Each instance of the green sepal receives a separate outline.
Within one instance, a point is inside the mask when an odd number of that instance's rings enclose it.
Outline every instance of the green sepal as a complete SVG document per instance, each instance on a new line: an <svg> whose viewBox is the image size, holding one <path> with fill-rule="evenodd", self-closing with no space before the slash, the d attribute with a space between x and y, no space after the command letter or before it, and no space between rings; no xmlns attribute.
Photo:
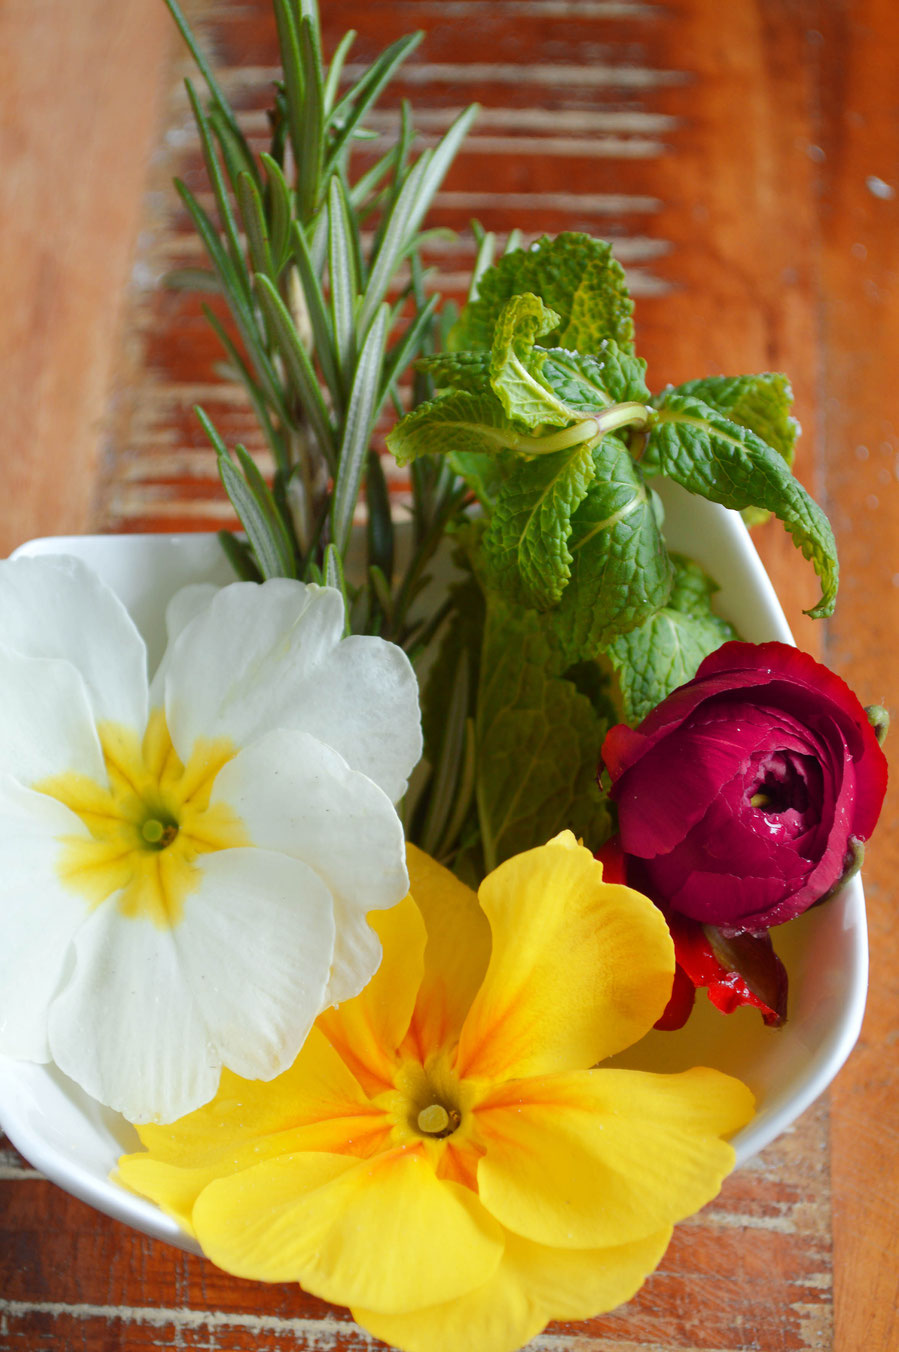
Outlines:
<svg viewBox="0 0 899 1352"><path fill-rule="evenodd" d="M833 612L838 584L838 567L834 537L827 517L793 475L782 456L749 429L733 422L694 397L672 388L658 398L643 458L646 473L658 472L681 484L687 490L732 509L755 507L772 512L781 520L804 556L812 562L821 584L821 600L806 612L814 618L825 618Z"/></svg>

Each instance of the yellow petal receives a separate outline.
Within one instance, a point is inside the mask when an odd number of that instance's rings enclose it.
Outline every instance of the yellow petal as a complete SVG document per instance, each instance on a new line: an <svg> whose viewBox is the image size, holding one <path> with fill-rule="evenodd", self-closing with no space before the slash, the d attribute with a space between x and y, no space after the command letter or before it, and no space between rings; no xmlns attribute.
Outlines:
<svg viewBox="0 0 899 1352"><path fill-rule="evenodd" d="M490 952L490 929L474 892L424 852L409 844L407 854L412 893L423 916L427 932L424 974L405 1049L424 1058L455 1043L463 1021L486 970Z"/></svg>
<svg viewBox="0 0 899 1352"><path fill-rule="evenodd" d="M699 1068L676 1075L664 1076L625 1070L600 1070L567 1074L500 1086L490 1092L476 1109L477 1127L486 1149L478 1167L478 1190L485 1207L507 1228L538 1243L569 1248L588 1248L629 1243L656 1234L699 1209L717 1193L734 1160L733 1149L719 1137L742 1127L752 1114L753 1097L743 1084L714 1070Z"/></svg>
<svg viewBox="0 0 899 1352"><path fill-rule="evenodd" d="M194 1207L194 1226L202 1247L212 1261L235 1275L274 1282L297 1280L311 1293L341 1305L357 1304L383 1312L400 1311L451 1300L478 1285L497 1268L503 1249L503 1232L467 1188L437 1180L423 1150L398 1150L347 1166L345 1158L323 1154L304 1154L281 1158L210 1185Z"/></svg>
<svg viewBox="0 0 899 1352"><path fill-rule="evenodd" d="M216 1097L206 1106L166 1126L144 1125L138 1129L145 1150L120 1158L117 1176L122 1185L153 1200L190 1231L192 1207L201 1191L211 1182L268 1159L302 1150L327 1151L365 1157L385 1147L392 1125L386 1114L369 1102L360 1087L321 1033L313 1029L293 1066L271 1082L247 1081L225 1070Z"/></svg>
<svg viewBox="0 0 899 1352"><path fill-rule="evenodd" d="M411 894L390 910L369 913L368 920L381 940L383 955L378 971L359 995L320 1015L316 1023L369 1094L377 1094L392 1084L396 1061L395 1053L406 1034L422 976L426 935L422 918Z"/></svg>
<svg viewBox="0 0 899 1352"><path fill-rule="evenodd" d="M476 1290L449 1303L399 1315L380 1315L354 1306L354 1319L379 1339L410 1352L513 1352L541 1331L553 1319L585 1319L601 1314L630 1299L659 1261L670 1239L670 1229L634 1244L588 1250L565 1250L541 1246L507 1233L506 1248L496 1274Z"/></svg>
<svg viewBox="0 0 899 1352"><path fill-rule="evenodd" d="M545 846L514 856L489 875L480 888L479 899L491 925L493 947L487 974L463 1027L456 1066L461 1076L508 1079L588 1067L631 1044L650 1029L669 1001L674 968L673 947L664 918L648 899L625 887L602 882L602 866L566 831Z"/></svg>

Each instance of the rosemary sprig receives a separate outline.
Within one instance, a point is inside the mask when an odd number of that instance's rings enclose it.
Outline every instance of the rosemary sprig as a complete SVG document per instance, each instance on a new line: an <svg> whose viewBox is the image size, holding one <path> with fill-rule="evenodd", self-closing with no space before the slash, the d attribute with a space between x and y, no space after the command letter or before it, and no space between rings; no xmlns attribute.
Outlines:
<svg viewBox="0 0 899 1352"><path fill-rule="evenodd" d="M209 257L209 270L184 277L183 284L219 292L227 302L237 336L207 311L234 376L243 384L275 461L275 477L269 488L243 446L229 452L205 412L197 411L216 452L222 480L246 534L246 543L230 537L227 552L244 576L286 576L337 581L347 594L353 626L382 634L415 651L421 646L421 625L409 613L426 579L426 566L445 526L465 496L454 473L413 473L413 553L397 573L389 495L371 440L384 401L399 403L398 386L417 355L433 351L438 297L425 298L420 253L425 215L477 111L473 106L459 116L439 143L412 159L414 132L409 107L403 105L396 143L362 173L353 174L353 146L372 136L363 123L384 89L423 35L415 33L389 46L352 85L341 90L341 78L355 34L346 34L328 66L323 54L315 0L273 0L284 76L276 91L269 152L255 157L176 0L165 0L206 84L206 102L187 84L215 206L215 219L183 182L176 185ZM361 583L348 585L345 566L355 508L363 490L368 513L367 554ZM410 268L412 281L401 286L398 275Z"/></svg>

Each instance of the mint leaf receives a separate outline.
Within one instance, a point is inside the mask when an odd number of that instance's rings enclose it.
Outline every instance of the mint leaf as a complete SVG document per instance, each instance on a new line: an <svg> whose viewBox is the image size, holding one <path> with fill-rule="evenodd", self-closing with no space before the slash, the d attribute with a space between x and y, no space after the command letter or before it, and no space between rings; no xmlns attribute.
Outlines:
<svg viewBox="0 0 899 1352"><path fill-rule="evenodd" d="M484 557L490 580L506 597L543 611L559 601L570 574L571 556L567 547L572 514L583 500L594 474L592 443L585 442L568 449L521 462L510 471L496 499L490 525L483 539Z"/></svg>
<svg viewBox="0 0 899 1352"><path fill-rule="evenodd" d="M691 381L678 387L678 392L694 396L741 426L747 427L781 455L792 469L795 455L795 445L800 429L798 421L790 415L793 397L789 379L782 373L762 373L733 377L712 377ZM770 512L749 506L741 512L748 525L762 524L770 516Z"/></svg>
<svg viewBox="0 0 899 1352"><path fill-rule="evenodd" d="M711 598L718 586L693 560L676 555L671 557L675 571L674 582L668 603L637 628L614 638L607 648L607 655L618 674L625 721L637 724L677 687L692 679L701 661L723 643L738 636L733 627L712 613Z"/></svg>
<svg viewBox="0 0 899 1352"><path fill-rule="evenodd" d="M546 840L567 826L595 849L608 835L608 819L594 777L606 726L571 682L549 674L552 658L538 614L513 608L495 594L489 595L477 708L477 801L486 868Z"/></svg>
<svg viewBox="0 0 899 1352"><path fill-rule="evenodd" d="M471 393L489 393L492 388L490 382L490 353L483 351L440 353L418 358L415 368L429 375L437 389L461 389Z"/></svg>
<svg viewBox="0 0 899 1352"><path fill-rule="evenodd" d="M533 348L537 339L558 327L559 315L546 308L537 296L527 292L513 297L502 307L495 326L490 363L490 382L508 417L532 429L542 425L565 426L576 420L573 413L550 392L539 377L544 355Z"/></svg>
<svg viewBox="0 0 899 1352"><path fill-rule="evenodd" d="M401 420L388 435L386 440L399 465L405 465L423 454L448 452L490 454L516 445L520 437L493 394L471 394L458 390L421 404Z"/></svg>
<svg viewBox="0 0 899 1352"><path fill-rule="evenodd" d="M544 236L527 250L512 250L479 277L477 298L467 304L447 340L452 351L491 348L499 312L511 296L529 292L540 297L544 304L560 316L559 327L545 336L551 338L553 345L583 352L597 351L604 339L612 339L625 351L633 351L632 303L627 291L623 269L611 255L611 246L582 233L566 232L554 238Z"/></svg>
<svg viewBox="0 0 899 1352"><path fill-rule="evenodd" d="M568 548L571 558L570 579L556 608L548 614L562 669L593 656L616 635L635 627L668 602L673 572L648 492L640 472L620 440L608 435L594 451L594 481L572 519Z"/></svg>
<svg viewBox="0 0 899 1352"><path fill-rule="evenodd" d="M733 509L755 507L773 512L784 524L805 557L811 561L819 577L822 591L821 600L806 613L818 619L832 614L838 585L838 568L834 538L826 516L792 474L783 457L749 429L734 423L696 398L672 388L656 401L657 413L651 427L642 463L646 473L659 472L691 491Z"/></svg>
<svg viewBox="0 0 899 1352"><path fill-rule="evenodd" d="M508 471L507 457L500 455L461 451L453 451L448 454L449 462L453 470L468 486L482 505L491 508L500 492Z"/></svg>
<svg viewBox="0 0 899 1352"><path fill-rule="evenodd" d="M646 362L621 349L612 340L603 340L595 354L586 354L557 349L548 349L542 368L542 379L564 403L576 411L591 411L616 403L629 401L648 402L650 394L644 379Z"/></svg>
<svg viewBox="0 0 899 1352"><path fill-rule="evenodd" d="M789 380L785 374L768 372L734 377L710 377L687 382L673 392L698 398L709 407L723 414L731 421L748 428L792 465L795 451L795 443L800 429L798 421L790 415L793 397Z"/></svg>

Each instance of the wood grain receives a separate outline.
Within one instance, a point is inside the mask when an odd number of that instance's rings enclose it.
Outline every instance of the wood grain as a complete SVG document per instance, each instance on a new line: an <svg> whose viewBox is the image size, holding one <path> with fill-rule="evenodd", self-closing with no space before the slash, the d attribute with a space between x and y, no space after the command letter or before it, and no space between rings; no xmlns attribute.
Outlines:
<svg viewBox="0 0 899 1352"><path fill-rule="evenodd" d="M90 528L120 315L138 226L148 158L155 138L158 99L171 32L162 6L141 0L80 0L76 6L60 0L6 0L0 8L0 258L0 404L3 410L3 493L0 499L0 555L26 539L45 534L82 532Z"/></svg>
<svg viewBox="0 0 899 1352"><path fill-rule="evenodd" d="M815 595L813 575L775 522L756 537L800 642L842 671L866 701L894 699L899 600L899 417L893 409L899 342L899 134L894 76L899 20L889 0L661 0L344 0L322 8L329 46L346 26L358 28L357 61L418 25L431 31L391 99L411 97L427 141L475 97L485 112L436 203L434 220L462 233L434 251L435 287L460 296L473 253L465 232L471 215L502 232L519 223L529 236L570 227L613 238L637 297L638 342L654 386L716 371L782 368L791 374L804 431L796 471L832 514L845 575L836 619L824 627L801 617ZM10 0L0 10L4 166L0 334L4 409L13 412L0 538L8 548L38 531L207 528L231 520L191 407L202 400L229 440L260 445L243 399L216 377L217 350L195 300L158 286L167 268L198 259L196 244L168 182L176 172L201 189L200 158L180 83L190 64L169 35L159 0L81 0L78 6ZM895 789L864 871L872 932L872 992L861 1044L825 1101L726 1185L719 1201L679 1230L659 1270L629 1306L582 1326L553 1326L533 1346L563 1352L745 1352L892 1352L898 1344L899 1073L895 1051L898 942L892 917L899 834ZM86 1352L155 1348L360 1349L375 1345L346 1315L292 1288L247 1284L114 1224L40 1180L11 1151L0 1155L0 1349L27 1352L50 1346ZM194 0L189 6L251 136L262 137L276 50L268 0ZM103 65L113 43L122 65Z"/></svg>
<svg viewBox="0 0 899 1352"><path fill-rule="evenodd" d="M838 540L843 570L841 602L827 633L826 657L868 700L898 707L896 674L899 639L899 416L896 405L896 359L899 352L899 124L895 88L895 46L885 41L896 12L881 0L858 4L826 8L818 47L820 88L831 92L821 103L820 140L822 148L821 245L822 414L826 501ZM896 1019L899 1002L899 940L896 929L896 880L899 875L899 785L894 780L865 870L871 949L870 998L860 1043L832 1093L831 1137L837 1345L842 1349L899 1347L899 1078Z"/></svg>

